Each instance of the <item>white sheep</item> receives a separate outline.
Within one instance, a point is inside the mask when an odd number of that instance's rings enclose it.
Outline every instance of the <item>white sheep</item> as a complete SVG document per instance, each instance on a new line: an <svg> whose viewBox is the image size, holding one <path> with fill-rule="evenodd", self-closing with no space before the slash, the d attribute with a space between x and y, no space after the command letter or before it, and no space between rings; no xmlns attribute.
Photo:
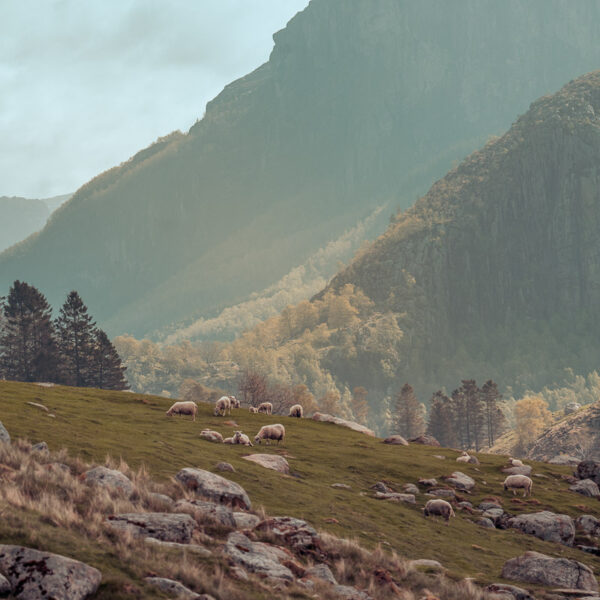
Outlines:
<svg viewBox="0 0 600 600"><path fill-rule="evenodd" d="M467 452L463 451L462 455L456 458L457 463L458 462L465 463L469 463L470 459L470 455Z"/></svg>
<svg viewBox="0 0 600 600"><path fill-rule="evenodd" d="M191 420L195 421L198 408L195 402L191 401L180 401L173 404L166 413L167 416L180 415L190 415L194 418Z"/></svg>
<svg viewBox="0 0 600 600"><path fill-rule="evenodd" d="M520 467L524 466L524 464L521 460L513 458L509 458L508 461L511 467Z"/></svg>
<svg viewBox="0 0 600 600"><path fill-rule="evenodd" d="M533 483L531 479L528 476L516 474L518 475L510 475L504 480L503 487L505 491L509 489L513 490L513 495L516 495L516 491L519 489L524 489L523 497L527 496L527 495L531 496Z"/></svg>
<svg viewBox="0 0 600 600"><path fill-rule="evenodd" d="M257 411L258 413L262 413L270 415L272 414L273 407L272 403L268 402L262 402L258 407Z"/></svg>
<svg viewBox="0 0 600 600"><path fill-rule="evenodd" d="M249 412L252 413L258 413L258 409L256 407L252 406L249 407Z"/></svg>
<svg viewBox="0 0 600 600"><path fill-rule="evenodd" d="M210 429L206 429L201 431L200 436L202 438L212 442L223 443L223 436L218 432Z"/></svg>
<svg viewBox="0 0 600 600"><path fill-rule="evenodd" d="M255 437L254 442L260 444L262 440L265 440L268 445L271 440L276 440L279 446L279 442L285 441L285 427L280 424L264 425Z"/></svg>
<svg viewBox="0 0 600 600"><path fill-rule="evenodd" d="M303 416L303 408L300 404L296 404L291 407L289 411L289 416L291 417L302 418Z"/></svg>
<svg viewBox="0 0 600 600"><path fill-rule="evenodd" d="M451 517L456 517L452 507L450 503L442 499L433 499L428 501L423 509L423 513L425 517L437 515L442 516L447 523Z"/></svg>
<svg viewBox="0 0 600 600"><path fill-rule="evenodd" d="M235 396L231 395L229 396L228 396L230 400L232 410L233 409L239 409L240 407L240 402Z"/></svg>
<svg viewBox="0 0 600 600"><path fill-rule="evenodd" d="M228 437L224 439L223 438L223 443L226 444L234 444L234 438L232 437Z"/></svg>
<svg viewBox="0 0 600 600"><path fill-rule="evenodd" d="M223 396L215 403L214 416L224 416L228 413L231 414L231 402L229 396Z"/></svg>
<svg viewBox="0 0 600 600"><path fill-rule="evenodd" d="M241 431L235 431L233 438L233 444L239 444L247 446L253 446L248 436Z"/></svg>

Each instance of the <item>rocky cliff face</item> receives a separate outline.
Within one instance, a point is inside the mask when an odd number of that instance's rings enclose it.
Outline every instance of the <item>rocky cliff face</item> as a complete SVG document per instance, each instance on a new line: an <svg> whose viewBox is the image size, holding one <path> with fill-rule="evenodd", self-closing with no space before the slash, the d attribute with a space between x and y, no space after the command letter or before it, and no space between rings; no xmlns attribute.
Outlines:
<svg viewBox="0 0 600 600"><path fill-rule="evenodd" d="M37 237L0 256L0 288L5 290L16 277L33 282L57 304L70 289L77 288L101 323L113 333L145 334L174 321L214 314L273 283L319 248L382 204L406 207L455 161L474 149L490 134L503 130L535 97L557 88L572 76L596 68L600 61L600 6L593 0L572 3L565 0L463 0L451 3L444 0L315 0L275 36L275 46L269 62L227 87L207 106L206 115L185 135L173 134L82 187Z"/></svg>
<svg viewBox="0 0 600 600"><path fill-rule="evenodd" d="M561 367L569 366L585 372L597 366L600 355L598 309L600 297L600 169L600 71L572 81L557 94L538 99L504 136L487 144L433 186L428 194L402 215L374 245L331 282L334 290L350 282L360 287L383 309L402 314L400 324L406 333L406 377L424 386L454 385L462 377L492 377L505 384L534 388L551 380Z"/></svg>

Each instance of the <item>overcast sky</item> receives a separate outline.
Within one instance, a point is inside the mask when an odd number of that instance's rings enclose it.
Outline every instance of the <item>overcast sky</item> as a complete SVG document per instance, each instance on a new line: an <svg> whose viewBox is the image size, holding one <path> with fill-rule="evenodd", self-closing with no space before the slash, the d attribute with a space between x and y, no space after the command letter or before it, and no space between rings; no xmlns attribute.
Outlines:
<svg viewBox="0 0 600 600"><path fill-rule="evenodd" d="M0 0L0 195L46 197L71 192L97 174L121 162L157 138L179 128L184 132L203 114L205 106L227 83L251 71L267 60L273 45L272 34L285 26L292 16L307 5L309 0Z"/></svg>

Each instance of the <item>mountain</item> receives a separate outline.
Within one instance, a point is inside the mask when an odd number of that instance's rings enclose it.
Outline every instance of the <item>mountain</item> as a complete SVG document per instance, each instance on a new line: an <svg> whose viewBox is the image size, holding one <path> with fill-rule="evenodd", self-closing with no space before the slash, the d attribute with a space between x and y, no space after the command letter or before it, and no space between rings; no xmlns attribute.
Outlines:
<svg viewBox="0 0 600 600"><path fill-rule="evenodd" d="M451 3L444 0L314 0L274 36L275 44L268 63L229 85L207 106L205 115L185 134L173 133L81 187L38 235L0 255L0 289L6 289L16 277L42 288L53 304L59 304L70 289L78 290L102 325L112 333L150 334L178 322L187 326L197 318L211 318L270 286L382 205L406 208L456 161L478 147L489 135L505 129L533 98L556 89L571 77L600 65L600 5L594 0L573 3L565 0L463 0Z"/></svg>

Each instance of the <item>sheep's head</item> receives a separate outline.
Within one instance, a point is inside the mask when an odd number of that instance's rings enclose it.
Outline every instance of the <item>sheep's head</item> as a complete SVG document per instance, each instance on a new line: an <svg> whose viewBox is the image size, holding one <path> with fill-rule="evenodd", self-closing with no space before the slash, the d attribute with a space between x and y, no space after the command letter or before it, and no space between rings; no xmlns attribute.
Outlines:
<svg viewBox="0 0 600 600"><path fill-rule="evenodd" d="M261 438L259 434L257 434L254 438L254 442L260 444L261 442Z"/></svg>

